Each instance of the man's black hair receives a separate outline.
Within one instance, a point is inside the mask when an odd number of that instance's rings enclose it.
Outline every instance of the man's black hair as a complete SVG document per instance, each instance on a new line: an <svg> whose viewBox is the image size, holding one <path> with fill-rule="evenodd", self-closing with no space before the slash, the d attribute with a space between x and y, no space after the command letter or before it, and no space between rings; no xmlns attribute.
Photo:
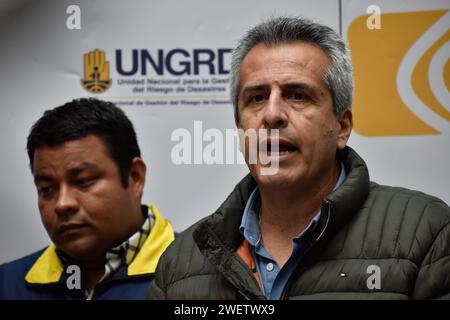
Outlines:
<svg viewBox="0 0 450 320"><path fill-rule="evenodd" d="M45 111L42 117L32 126L27 141L27 150L30 161L30 165L32 170L35 150L44 146L54 146L62 144L68 141L80 139L92 134L100 138L105 145L111 157L118 167L122 184L125 188L128 187L128 176L133 157L140 157L140 152L135 131L132 124L123 111L110 102L103 101L92 98L82 98L73 100L63 105L50 110Z"/></svg>

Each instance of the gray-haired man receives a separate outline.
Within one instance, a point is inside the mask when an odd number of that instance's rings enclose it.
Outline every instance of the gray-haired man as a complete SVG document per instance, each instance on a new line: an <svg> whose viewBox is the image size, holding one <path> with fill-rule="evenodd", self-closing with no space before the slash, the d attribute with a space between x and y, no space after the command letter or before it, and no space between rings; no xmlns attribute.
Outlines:
<svg viewBox="0 0 450 320"><path fill-rule="evenodd" d="M264 175L260 172L267 164L247 162L250 172L238 185L216 212L185 231L168 249L159 263L155 284L150 290L149 298L166 299L405 299L450 298L450 208L441 200L416 191L380 185L369 181L368 169L357 153L346 145L352 129L352 72L350 56L345 42L332 29L305 19L291 18L274 18L251 29L240 42L233 54L231 76L231 89L237 127L244 130L279 129L279 136L265 141L279 144L279 151L268 150L268 158L280 164L276 174Z"/></svg>

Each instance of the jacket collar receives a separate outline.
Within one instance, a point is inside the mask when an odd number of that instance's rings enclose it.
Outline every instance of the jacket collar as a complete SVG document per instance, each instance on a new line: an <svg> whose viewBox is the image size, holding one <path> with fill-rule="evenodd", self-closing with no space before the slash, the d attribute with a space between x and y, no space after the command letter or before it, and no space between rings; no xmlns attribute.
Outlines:
<svg viewBox="0 0 450 320"><path fill-rule="evenodd" d="M252 191L255 187L256 183L250 175L247 175L236 187L214 214L204 220L196 229L193 234L194 239L201 252L240 293L246 296L249 294L260 299L264 299L264 296L258 284L250 270L242 261L236 252L237 248L240 246L244 239L242 235L239 231L239 227L245 205Z"/></svg>
<svg viewBox="0 0 450 320"><path fill-rule="evenodd" d="M250 174L243 178L217 211L198 226L193 235L199 249L240 292L247 292L258 298L264 298L259 286L251 272L242 262L236 253L236 251L242 243L244 239L239 230L243 212L251 193L256 186L256 182ZM346 223L362 206L369 193L370 184L368 171L365 163L353 149L346 147L339 155L340 159L344 164L347 175L345 180L339 188L324 199L322 206L322 212L317 231L317 240L327 239ZM321 241L322 245L326 242Z"/></svg>
<svg viewBox="0 0 450 320"><path fill-rule="evenodd" d="M340 159L343 163L347 174L345 181L339 188L330 194L322 201L321 214L318 227L315 231L315 242L307 254L303 257L302 266L293 276L297 276L320 256L327 244L336 233L350 221L359 211L368 197L370 190L370 183L368 169L363 159L350 147L346 147L345 149L338 153Z"/></svg>
<svg viewBox="0 0 450 320"><path fill-rule="evenodd" d="M155 218L155 221L150 233L139 252L127 269L125 277L148 275L154 273L160 257L167 247L174 239L174 231L169 221L165 220L154 205L149 206ZM63 275L64 267L56 253L56 248L54 244L51 244L36 261L24 278L28 284L51 284L58 283Z"/></svg>
<svg viewBox="0 0 450 320"><path fill-rule="evenodd" d="M170 222L165 220L154 205L150 205L150 208L155 217L155 222L150 233L143 246L128 268L127 276L133 276L154 273L160 257L174 239L174 231Z"/></svg>
<svg viewBox="0 0 450 320"><path fill-rule="evenodd" d="M322 207L322 212L326 212L319 221L319 229L323 232L327 223L327 234L333 234L339 229L346 224L363 205L369 194L370 184L368 169L363 159L350 147L347 147L339 153L339 157L344 165L347 175L343 184L336 190L330 194L323 200ZM327 214L332 212L332 215Z"/></svg>

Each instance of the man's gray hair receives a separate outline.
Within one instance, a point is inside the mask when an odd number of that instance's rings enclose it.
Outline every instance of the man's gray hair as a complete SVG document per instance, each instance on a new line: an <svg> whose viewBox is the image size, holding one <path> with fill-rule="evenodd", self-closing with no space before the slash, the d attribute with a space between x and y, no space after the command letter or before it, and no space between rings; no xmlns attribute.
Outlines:
<svg viewBox="0 0 450 320"><path fill-rule="evenodd" d="M352 102L353 86L352 67L350 53L345 41L334 30L327 26L319 24L307 19L294 17L276 17L263 22L249 30L246 34L239 42L232 55L230 92L234 110L235 121L238 123L239 117L238 104L240 85L240 67L244 59L251 49L257 45L263 43L269 46L275 46L284 43L290 43L298 41L318 45L328 56L330 60L330 65L324 76L324 82L332 94L334 114L339 115L347 108L351 108Z"/></svg>

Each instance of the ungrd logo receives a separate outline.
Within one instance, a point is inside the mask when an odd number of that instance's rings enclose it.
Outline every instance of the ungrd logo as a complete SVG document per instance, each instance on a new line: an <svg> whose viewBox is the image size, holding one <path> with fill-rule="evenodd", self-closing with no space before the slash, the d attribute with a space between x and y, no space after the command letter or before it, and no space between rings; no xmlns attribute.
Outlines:
<svg viewBox="0 0 450 320"><path fill-rule="evenodd" d="M389 136L437 134L450 132L450 29L450 13L446 10L429 11L381 14L382 29L367 29L367 15L356 18L348 28L348 39L352 55L355 83L355 95L353 105L356 132L365 136Z"/></svg>
<svg viewBox="0 0 450 320"><path fill-rule="evenodd" d="M109 62L110 61L106 60L104 51L96 49L95 50L84 54L84 77L81 81L81 85L87 90L92 93L101 93L105 91L110 87L112 82L109 76Z"/></svg>

